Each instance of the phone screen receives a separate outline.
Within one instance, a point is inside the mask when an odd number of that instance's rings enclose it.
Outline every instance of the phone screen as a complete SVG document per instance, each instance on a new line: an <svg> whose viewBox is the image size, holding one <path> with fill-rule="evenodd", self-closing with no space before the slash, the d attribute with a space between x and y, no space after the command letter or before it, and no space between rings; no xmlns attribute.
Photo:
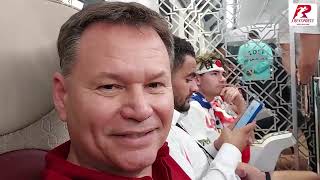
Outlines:
<svg viewBox="0 0 320 180"><path fill-rule="evenodd" d="M252 122L257 115L261 110L264 104L256 100L253 100L248 107L244 113L241 117L240 119L236 124L234 128L240 128Z"/></svg>

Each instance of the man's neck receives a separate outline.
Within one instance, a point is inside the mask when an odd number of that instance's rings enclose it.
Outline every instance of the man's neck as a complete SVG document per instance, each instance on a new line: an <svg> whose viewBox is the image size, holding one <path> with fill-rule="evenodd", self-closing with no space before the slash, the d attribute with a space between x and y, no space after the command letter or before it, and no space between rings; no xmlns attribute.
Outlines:
<svg viewBox="0 0 320 180"><path fill-rule="evenodd" d="M208 102L210 102L214 100L215 96L210 95L203 93L205 92L199 91L205 98Z"/></svg>

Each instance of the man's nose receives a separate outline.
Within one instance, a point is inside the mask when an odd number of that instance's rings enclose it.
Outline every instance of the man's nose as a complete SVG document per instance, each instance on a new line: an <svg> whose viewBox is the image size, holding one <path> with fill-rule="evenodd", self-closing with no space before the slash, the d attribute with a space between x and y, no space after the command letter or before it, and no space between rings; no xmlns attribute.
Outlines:
<svg viewBox="0 0 320 180"><path fill-rule="evenodd" d="M224 83L226 82L226 77L223 75L221 75L221 77L220 81Z"/></svg>
<svg viewBox="0 0 320 180"><path fill-rule="evenodd" d="M197 85L196 80L194 80L191 82L190 89L192 93L199 91L199 89Z"/></svg>
<svg viewBox="0 0 320 180"><path fill-rule="evenodd" d="M150 99L148 99L145 93L143 88L142 87L140 88L136 88L129 90L128 94L127 92L127 97L125 101L126 102L123 107L121 111L121 115L126 119L130 119L138 121L143 121L147 119L152 115L153 111L152 107L150 103L151 102Z"/></svg>

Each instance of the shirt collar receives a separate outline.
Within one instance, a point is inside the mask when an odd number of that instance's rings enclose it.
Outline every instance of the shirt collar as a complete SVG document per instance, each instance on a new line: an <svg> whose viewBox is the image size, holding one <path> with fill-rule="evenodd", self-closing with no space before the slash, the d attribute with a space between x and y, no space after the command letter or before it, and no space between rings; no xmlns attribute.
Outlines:
<svg viewBox="0 0 320 180"><path fill-rule="evenodd" d="M82 179L99 180L105 179L130 180L152 180L153 178L149 176L138 178L132 178L120 176L109 174L105 172L101 172L94 170L82 167L72 163L68 162L66 159L68 155L70 147L70 141L67 142L48 152L46 159L46 169L44 170L44 174L48 174L48 172L57 172L65 177L73 178L82 177ZM159 150L157 155L157 159L153 165L160 167L164 166L162 162L164 158L170 157L169 154L169 147L166 141ZM153 172L153 175L159 176L157 172Z"/></svg>
<svg viewBox="0 0 320 180"><path fill-rule="evenodd" d="M204 96L199 92L195 92L197 93L193 93L192 98L191 96L192 100L199 102L202 107L207 109L211 109L212 107L210 103L211 102L208 102Z"/></svg>

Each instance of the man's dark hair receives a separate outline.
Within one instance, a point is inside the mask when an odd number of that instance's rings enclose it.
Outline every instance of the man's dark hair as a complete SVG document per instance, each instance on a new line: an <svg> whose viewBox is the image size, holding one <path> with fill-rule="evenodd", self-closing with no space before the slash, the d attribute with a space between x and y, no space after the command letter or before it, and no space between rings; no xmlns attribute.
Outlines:
<svg viewBox="0 0 320 180"><path fill-rule="evenodd" d="M259 33L255 30L251 30L248 34L249 39L260 39L260 37Z"/></svg>
<svg viewBox="0 0 320 180"><path fill-rule="evenodd" d="M169 30L166 20L162 17L156 12L140 4L132 2L131 3L117 2L101 2L95 4L89 5L84 8L80 11L76 13L72 16L61 27L59 35L57 44L58 52L60 60L60 65L63 75L66 76L70 74L72 70L72 67L75 61L76 53L80 39L82 34L88 26L94 23L100 22L104 22L117 25L123 24L139 28L144 26L148 26L153 28L157 32L164 44L167 50L169 56L171 67L174 56L173 47L173 41L171 32Z"/></svg>
<svg viewBox="0 0 320 180"><path fill-rule="evenodd" d="M184 39L180 38L176 36L174 36L174 58L173 63L172 72L175 72L181 67L185 60L185 56L188 55L189 55L195 58L195 54L194 49L190 42L189 42Z"/></svg>

